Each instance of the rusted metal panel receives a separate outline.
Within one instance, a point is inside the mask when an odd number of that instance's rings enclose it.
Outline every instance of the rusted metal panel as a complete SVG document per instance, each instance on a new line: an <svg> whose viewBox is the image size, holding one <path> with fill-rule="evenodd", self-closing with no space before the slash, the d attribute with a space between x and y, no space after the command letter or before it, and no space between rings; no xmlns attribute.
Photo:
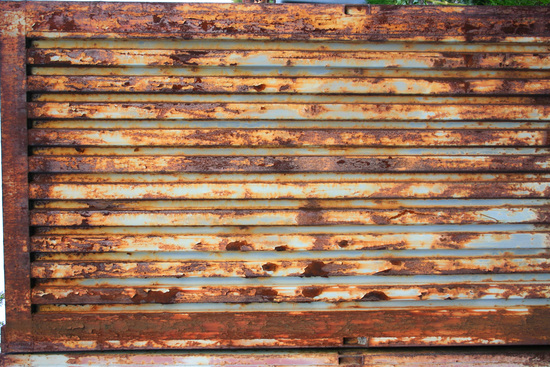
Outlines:
<svg viewBox="0 0 550 367"><path fill-rule="evenodd" d="M395 52L335 52L295 51L290 50L280 51L197 51L175 50L87 50L57 49L51 50L35 49L28 52L28 65L61 66L75 65L136 66L193 66L197 65L208 66L275 67L290 67L367 68L416 68L420 69L433 68L506 69L511 67L525 69L549 69L548 53L524 54L507 54L489 53L464 54L449 52L445 53L399 52L396 56Z"/></svg>
<svg viewBox="0 0 550 367"><path fill-rule="evenodd" d="M378 307L378 302L369 302L371 309L361 310L345 307L339 312L336 304L332 304L333 310L304 311L308 304L293 303L281 311L266 311L262 304L238 305L231 311L195 312L191 311L155 312L151 306L144 312L132 305L133 311L122 313L118 310L99 312L74 311L62 313L59 309L37 313L34 318L35 350L98 349L158 349L180 347L243 347L247 339L250 346L290 346L294 347L329 346L344 346L344 341L350 338L365 337L385 346L423 346L449 344L479 345L484 344L548 344L547 330L549 326L548 307L535 305L537 300L532 300L523 306L520 302L511 302L511 307L501 306L507 302L494 301L482 302L477 309L459 305L452 307L452 301L440 301L447 305L440 307L428 307L423 309ZM300 330L300 338L289 338L293 330ZM452 335L441 335L444 330L452 330ZM204 303L193 309L206 309ZM395 325L400 327L400 334L396 335ZM246 312L247 308L260 310ZM168 309L169 304L159 307ZM187 305L179 304L184 309Z"/></svg>
<svg viewBox="0 0 550 367"><path fill-rule="evenodd" d="M550 119L549 9L247 5L49 3L1 4L4 13L23 19L19 29L4 32L4 55L15 41L18 50L2 70L4 131L7 193L19 199L7 204L7 235L16 234L24 247L11 246L11 284L19 284L22 316L9 309L7 352L130 349L412 346L550 343L549 259ZM311 364L346 362L348 357L312 355ZM365 353L350 359L368 366ZM304 362L285 355L281 363ZM29 332L14 331L25 324Z"/></svg>
<svg viewBox="0 0 550 367"><path fill-rule="evenodd" d="M192 92L213 93L318 93L374 94L386 93L399 94L475 94L548 94L550 90L550 81L546 79L538 79L525 81L490 79L458 79L437 80L426 78L407 79L403 78L344 78L310 78L303 80L285 77L276 78L240 77L218 77L204 76L200 77L168 76L163 77L121 76L102 77L98 76L46 76L37 75L28 77L29 90L40 92L69 91L87 90L91 92L148 92L181 93Z"/></svg>
<svg viewBox="0 0 550 367"><path fill-rule="evenodd" d="M485 348L481 349L470 349L466 352L441 348L436 351L424 349L411 350L374 350L356 349L352 351L338 351L334 350L309 352L277 351L265 352L240 351L228 352L154 352L111 353L107 354L94 353L9 355L4 357L5 366L53 366L68 367L90 365L143 366L145 365L166 366L224 366L228 367L255 366L259 367L268 365L279 366L393 366L401 365L414 366L470 366L480 364L484 366L504 366L539 367L546 366L550 360L548 352L540 348L508 348L504 351Z"/></svg>
<svg viewBox="0 0 550 367"><path fill-rule="evenodd" d="M87 39L90 34L100 33L100 37L131 38L135 37L150 38L152 34L156 37L172 38L183 35L187 38L243 38L270 39L274 38L299 40L320 39L336 39L380 41L395 40L420 41L424 40L439 41L535 41L546 40L549 36L548 20L549 9L542 7L535 11L529 8L475 8L453 7L438 8L412 7L355 6L331 5L269 6L257 4L242 6L239 10L232 4L217 4L206 7L196 4L149 4L145 7L141 4L100 4L95 3L65 4L61 13L59 5L45 2L36 4L29 8L29 16L33 21L29 30L31 36L73 37L78 34Z"/></svg>

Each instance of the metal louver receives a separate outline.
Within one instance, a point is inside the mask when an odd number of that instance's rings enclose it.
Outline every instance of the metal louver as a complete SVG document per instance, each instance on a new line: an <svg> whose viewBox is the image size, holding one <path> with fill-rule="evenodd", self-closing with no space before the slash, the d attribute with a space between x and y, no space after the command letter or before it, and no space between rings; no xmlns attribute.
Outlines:
<svg viewBox="0 0 550 367"><path fill-rule="evenodd" d="M548 134L550 115L549 9L509 9L263 5L66 4L2 4L5 21L2 49L2 101L8 297L15 292L8 310L7 351L33 351L310 346L356 346L546 344L549 340L549 181ZM10 59L27 67L11 69Z"/></svg>

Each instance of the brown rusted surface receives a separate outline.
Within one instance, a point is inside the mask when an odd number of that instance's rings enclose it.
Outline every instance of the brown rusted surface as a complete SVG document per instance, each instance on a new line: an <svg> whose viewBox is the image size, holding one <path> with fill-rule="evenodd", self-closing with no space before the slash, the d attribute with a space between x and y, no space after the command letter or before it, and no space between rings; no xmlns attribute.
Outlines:
<svg viewBox="0 0 550 367"><path fill-rule="evenodd" d="M63 252L118 252L159 250L164 251L271 251L282 252L286 251L371 250L457 249L491 248L491 243L508 240L512 243L511 248L525 248L536 242L547 243L550 235L544 228L540 228L538 234L534 228L532 232L517 233L501 232L473 233L449 232L426 234L422 236L407 232L386 234L369 233L327 234L322 233L307 235L269 234L248 234L245 230L239 235L224 234L214 235L202 235L166 234L159 230L151 230L149 234L123 234L115 232L99 234L85 229L78 228L70 230L64 229L50 230L46 233L37 232L31 239L31 247L33 251L44 253ZM269 228L263 231L269 232Z"/></svg>
<svg viewBox="0 0 550 367"><path fill-rule="evenodd" d="M421 131L409 130L402 131L396 130L389 133L384 130L338 130L337 133L331 130L262 130L235 132L223 129L217 130L145 130L137 129L130 131L97 130L35 129L29 133L29 145L42 145L69 146L73 145L94 146L108 146L114 144L122 146L151 146L155 144L163 146L308 146L404 146L412 144L419 146L545 146L547 142L547 131L499 131L477 130L460 131L456 130Z"/></svg>
<svg viewBox="0 0 550 367"><path fill-rule="evenodd" d="M364 366L393 366L397 365L453 367L479 365L497 367L512 365L522 367L542 367L547 365L550 360L550 354L542 347L533 347L527 348L509 347L505 349L499 348L469 348L461 350L440 348L436 350L423 348L386 350L370 348L366 349L311 351L306 352L285 350L268 352L234 351L217 352L213 351L165 352L160 351L148 352L102 353L86 352L67 354L37 354L5 355L3 361L6 366L32 367L37 365L46 366L83 366L92 363L103 365L141 366L145 363L151 363L158 366L197 366L195 365L232 367L273 365L282 366L345 366L349 367Z"/></svg>
<svg viewBox="0 0 550 367"><path fill-rule="evenodd" d="M96 304L189 303L215 302L234 303L271 302L310 302L314 301L333 302L355 301L370 302L397 300L437 300L480 299L493 297L497 299L507 299L511 297L534 298L548 298L550 294L547 286L543 284L503 284L495 285L470 283L466 284L442 284L411 287L410 286L362 285L299 286L285 285L246 286L203 286L195 285L184 287L170 287L152 286L131 288L98 286L92 287L83 287L69 283L55 283L51 285L39 285L33 291L33 304ZM71 290L66 289L70 286Z"/></svg>
<svg viewBox="0 0 550 367"><path fill-rule="evenodd" d="M312 119L335 120L350 119L393 120L398 119L421 120L429 119L436 120L547 120L550 116L550 106L546 104L535 106L518 104L509 106L505 109L497 104L489 105L469 104L465 100L463 104L438 105L434 104L328 104L289 104L271 103L267 105L262 104L230 103L160 103L156 104L146 103L79 103L33 102L29 103L29 118L39 119L50 118L59 118L72 119L76 118L117 119L137 118L146 119L248 119L256 120L267 119L292 119L305 120Z"/></svg>
<svg viewBox="0 0 550 367"><path fill-rule="evenodd" d="M34 317L34 330L37 349L71 350L71 339L77 346L78 342L93 341L93 347L80 349L91 349L108 348L119 341L129 349L157 349L169 346L171 341L180 341L184 345L187 338L192 346L192 340L214 339L219 343L231 346L232 340L243 340L242 330L248 330L247 339L287 339L290 330L300 330L300 340L291 340L292 346L311 346L311 339L319 342L325 338L329 343L339 338L360 337L376 338L397 337L387 345L437 345L442 330L453 330L453 338L472 338L471 328L476 327L475 344L491 343L502 344L548 344L547 330L549 326L548 309L535 307L516 310L494 309L466 309L456 308L419 310L386 310L306 313L302 312L283 312L189 313L185 314L157 313L129 313L124 315L104 313L97 315L42 313ZM395 335L395 324L400 324L401 335ZM52 337L58 342L52 344ZM135 347L129 347L133 341Z"/></svg>
<svg viewBox="0 0 550 367"><path fill-rule="evenodd" d="M341 259L326 261L298 260L280 260L276 262L248 261L198 261L188 260L179 262L157 260L127 261L99 260L86 262L82 260L68 261L34 261L31 274L35 278L96 278L121 277L125 278L146 277L244 277L248 278L290 276L304 277L323 276L402 275L437 274L464 274L537 273L547 273L550 269L550 259L546 256L542 258L524 258L520 257L504 258L485 257L464 259L450 258L416 259L400 258L363 260L351 259Z"/></svg>
<svg viewBox="0 0 550 367"><path fill-rule="evenodd" d="M99 227L122 226L188 226L211 225L271 225L275 226L288 225L398 225L457 224L480 224L537 223L546 222L550 215L550 208L546 207L525 208L520 207L511 209L481 208L426 209L404 210L325 210L317 209L313 211L307 209L299 211L291 210L213 210L206 213L199 211L174 211L160 212L138 211L68 211L32 211L30 225L51 227L60 226L95 226Z"/></svg>
<svg viewBox="0 0 550 367"><path fill-rule="evenodd" d="M550 354L542 347L533 347L527 348L509 347L505 349L497 348L470 348L461 350L440 348L436 350L423 348L383 350L370 348L366 349L313 351L304 352L286 350L265 352L237 351L216 352L212 351L174 352L164 352L160 351L150 352L102 353L86 352L67 354L38 354L6 355L3 360L6 366L30 367L35 365L48 366L83 366L92 363L106 365L141 366L145 363L152 363L159 366L194 366L198 364L206 366L222 366L229 367L274 365L281 366L366 366L392 366L396 365L419 366L470 366L479 364L492 367L513 365L523 367L542 367L547 365L550 360Z"/></svg>
<svg viewBox="0 0 550 367"><path fill-rule="evenodd" d="M106 77L96 76L41 76L37 75L28 77L29 90L39 92L62 92L87 90L91 92L125 92L200 93L326 93L371 94L387 93L392 94L427 94L431 95L448 94L550 94L550 81L546 79L525 80L471 79L445 79L367 78L311 78L307 79L285 78L199 77L181 77L167 76L163 77L117 76ZM400 87L406 83L406 88Z"/></svg>
<svg viewBox="0 0 550 367"><path fill-rule="evenodd" d="M529 8L475 8L453 7L440 8L324 5L281 6L251 5L239 7L229 4L211 5L207 8L197 4L150 4L146 8L139 4L75 4L71 3L53 4L44 1L29 8L29 15L33 20L29 30L38 35L44 32L67 33L72 36L76 33L105 33L125 37L142 34L149 38L153 34L167 37L177 35L182 38L203 37L233 38L253 34L260 39L272 37L298 39L326 38L383 41L391 39L438 40L446 38L474 41L487 40L493 41L525 37L530 38L549 37L550 31L547 26L548 8L535 11ZM121 21L116 14L126 14L126 20Z"/></svg>
<svg viewBox="0 0 550 367"><path fill-rule="evenodd" d="M402 52L397 56L391 53L377 52L365 52L327 53L292 51L199 51L165 50L52 50L37 49L29 51L27 63L31 65L41 64L46 66L99 65L109 66L118 65L151 66L195 66L199 65L206 66L248 66L261 67L266 66L281 67L286 66L309 67L323 67L378 68L382 66L388 68L412 67L419 68L458 68L481 69L515 68L522 69L547 69L550 65L547 54L489 54L479 53L475 54Z"/></svg>
<svg viewBox="0 0 550 367"><path fill-rule="evenodd" d="M28 351L32 349L31 321L30 278L29 220L27 148L26 88L25 45L24 31L25 25L24 3L2 3L0 7L2 15L0 22L0 50L1 64L0 68L2 112L2 198L3 208L5 288L5 292L9 295L6 301L6 317L7 325L2 328L2 350L14 352Z"/></svg>
<svg viewBox="0 0 550 367"><path fill-rule="evenodd" d="M145 349L302 347L364 347L507 344L549 344L549 273L550 117L549 8L410 7L236 4L29 3L25 5L4 3L2 94L6 236L8 267L8 313L7 340L3 345L8 352ZM370 365L367 353L300 357L261 360L272 365Z"/></svg>
<svg viewBox="0 0 550 367"><path fill-rule="evenodd" d="M323 156L317 157L295 156L239 156L240 151L231 152L233 156L137 156L105 156L96 152L96 156L81 156L37 155L29 158L29 172L90 172L154 172L158 173L173 172L259 172L267 173L282 172L361 172L367 173L380 172L500 172L506 171L515 172L548 172L549 163L547 155L495 155L459 156L437 155L438 151L434 150L433 155L411 156L388 155L360 157L345 155L331 157ZM36 185L30 187L36 199L41 198L41 194L49 185ZM501 190L494 190L484 185L489 190L498 196ZM82 187L83 192L93 190L93 187ZM77 148L86 152L88 148ZM101 185L97 185L97 191L101 190ZM149 198L154 198L152 191ZM277 196L274 191L271 196ZM496 185L508 185L506 183Z"/></svg>

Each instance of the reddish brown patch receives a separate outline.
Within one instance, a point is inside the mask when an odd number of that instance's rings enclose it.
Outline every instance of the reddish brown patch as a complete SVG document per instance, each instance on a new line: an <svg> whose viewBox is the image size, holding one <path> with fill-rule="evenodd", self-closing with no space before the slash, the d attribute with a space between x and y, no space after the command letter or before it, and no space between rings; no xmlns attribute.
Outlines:
<svg viewBox="0 0 550 367"><path fill-rule="evenodd" d="M262 300L273 301L276 296L279 295L277 291L271 288L259 288L255 290L255 296L262 298Z"/></svg>
<svg viewBox="0 0 550 367"><path fill-rule="evenodd" d="M262 265L262 269L266 271L273 272L277 270L279 266L273 263L267 263Z"/></svg>
<svg viewBox="0 0 550 367"><path fill-rule="evenodd" d="M390 296L389 298L384 292L378 291L372 291L367 293L360 299L363 301L385 301L390 300Z"/></svg>
<svg viewBox="0 0 550 367"><path fill-rule="evenodd" d="M266 86L265 84L260 84L258 85L252 86L252 88L258 92L260 92L264 90L265 90Z"/></svg>
<svg viewBox="0 0 550 367"><path fill-rule="evenodd" d="M175 303L175 300L178 293L178 289L171 289L167 292L150 290L149 291L139 290L136 293L131 299L134 303L138 304L143 303L157 303L166 304Z"/></svg>
<svg viewBox="0 0 550 367"><path fill-rule="evenodd" d="M347 248L350 244L350 242L346 240L342 240L338 242L338 246L342 248Z"/></svg>
<svg viewBox="0 0 550 367"><path fill-rule="evenodd" d="M226 250L229 251L248 251L253 250L253 246L246 241L231 241L233 242L229 242L226 246Z"/></svg>
<svg viewBox="0 0 550 367"><path fill-rule="evenodd" d="M314 277L318 276L323 277L328 277L328 272L323 269L325 265L323 262L317 261L312 261L304 270L303 274L300 276L307 277Z"/></svg>
<svg viewBox="0 0 550 367"><path fill-rule="evenodd" d="M301 292L304 297L310 298L314 298L318 296L323 293L323 288L319 287L305 287Z"/></svg>

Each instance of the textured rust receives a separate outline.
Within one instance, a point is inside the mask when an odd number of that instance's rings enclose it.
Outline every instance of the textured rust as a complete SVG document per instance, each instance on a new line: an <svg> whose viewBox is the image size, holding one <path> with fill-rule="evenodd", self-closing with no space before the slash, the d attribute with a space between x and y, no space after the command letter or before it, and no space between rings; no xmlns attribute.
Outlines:
<svg viewBox="0 0 550 367"><path fill-rule="evenodd" d="M477 156L473 157L457 156L398 156L354 157L343 159L339 157L307 157L303 156L283 157L279 156L249 157L238 156L234 157L220 156L211 157L191 156L186 157L168 156L121 157L111 156L107 157L81 156L64 157L35 155L29 158L29 171L34 172L45 172L49 173L62 172L155 172L163 173L176 172L317 172L404 172L503 172L546 172L548 164L547 156L525 155L501 156ZM486 192L495 191L484 184ZM479 197L490 195L480 191ZM482 186L478 190L484 190Z"/></svg>
<svg viewBox="0 0 550 367"><path fill-rule="evenodd" d="M226 246L226 250L229 251L249 251L254 249L252 245L246 241L231 241L233 242L229 242Z"/></svg>
<svg viewBox="0 0 550 367"><path fill-rule="evenodd" d="M32 129L29 135L29 144L40 146L109 146L112 141L120 141L121 146L151 146L155 144L166 146L270 146L278 147L303 146L382 146L386 147L415 145L420 146L514 146L521 147L546 145L547 134L545 130L512 131L471 130L467 131L445 130L434 131L396 130L337 130L258 130L252 131L202 130L138 130L124 131L102 130L74 130L60 129L50 130Z"/></svg>
<svg viewBox="0 0 550 367"><path fill-rule="evenodd" d="M4 3L0 3L0 50L1 62L0 66L2 125L2 171L3 237L5 280L5 291L8 296L6 300L6 317L7 325L2 327L2 352L19 352L32 350L30 283L30 267L28 183L27 141L25 42L25 3Z"/></svg>
<svg viewBox="0 0 550 367"><path fill-rule="evenodd" d="M196 287L129 287L121 288L104 286L100 287L91 287L73 286L69 294L52 280L37 280L32 299L33 303L39 305L47 305L66 304L70 305L89 304L105 305L111 304L158 303L169 304L215 302L244 303L263 302L265 294L270 293L280 302L308 302L312 299L328 302L357 301L405 300L412 301L417 300L482 299L488 297L507 300L517 296L527 299L542 299L547 297L550 293L545 285L530 283L524 284L518 283L493 285L485 283L480 283L419 285L414 287L407 285L354 285L322 286L274 285L269 287L216 285ZM385 283L383 278L380 282Z"/></svg>
<svg viewBox="0 0 550 367"><path fill-rule="evenodd" d="M489 312L467 310L459 308L442 312L441 308L419 312L415 310L352 311L337 313L333 312L297 313L266 313L262 312L244 313L210 313L182 315L174 314L129 314L125 315L105 314L99 318L94 315L73 315L68 321L67 316L51 314L43 314L36 317L34 328L36 343L45 344L58 351L68 349L62 345L56 345L47 342L54 336L65 335L65 340L79 336L83 340L96 340L95 336L98 332L105 336L105 340L144 340L144 332L147 339L158 340L163 346L168 345L162 341L209 338L214 334L219 335L222 345L230 345L230 339L242 339L242 329L246 324L251 336L258 338L271 338L280 335L288 335L288 325L293 325L293 330L299 330L300 336L303 340L342 337L353 335L377 337L390 337L395 335L395 323L399 323L400 329L392 345L434 345L429 340L440 335L438 331L451 327L456 337L470 338L472 326L476 329L478 341L471 344L480 345L485 337L490 340L500 339L509 344L518 344L522 341L534 344L547 344L548 314L547 308L530 308L526 313L500 310ZM97 349L105 346L101 340L91 349ZM335 327L323 328L328 322ZM117 325L115 330L108 327ZM407 342L407 337L412 338L411 342Z"/></svg>
<svg viewBox="0 0 550 367"><path fill-rule="evenodd" d="M384 292L378 291L372 291L367 293L360 299L363 301L385 301L390 300L390 296L389 298Z"/></svg>
<svg viewBox="0 0 550 367"><path fill-rule="evenodd" d="M428 363L433 366L446 366L452 363L457 366L469 366L481 363L487 366L511 365L525 367L544 367L550 360L550 353L541 347L509 347L505 350L492 348L471 348L459 350L451 348L439 348L435 350L427 348L416 348L412 350L388 350L369 348L368 350L355 348L351 351L306 351L294 352L290 350L270 351L253 353L241 351L228 351L224 353L215 354L210 351L204 351L182 352L174 351L163 353L158 351L150 352L119 352L111 353L83 352L76 354L56 354L63 359L59 367L84 365L93 360L103 365L119 365L123 364L131 367L143 365L143 360L152 361L158 364L162 363L168 365L193 365L198 359L211 365L238 366L259 364L264 365L272 364L300 366L333 366L342 365L350 367L356 365L358 361L365 367L378 366L382 364L402 365L409 364L424 364ZM6 366L20 366L25 367L38 365L43 361L48 360L51 356L24 354L3 356Z"/></svg>
<svg viewBox="0 0 550 367"><path fill-rule="evenodd" d="M548 150L550 29L548 8L410 7L395 6L179 4L4 2L0 6L2 21L2 137L8 319L3 347L9 352L141 349L486 345L548 344L549 205L550 185ZM368 353L332 355L330 363L368 364ZM324 365L290 358L294 363L262 359L264 365Z"/></svg>
<svg viewBox="0 0 550 367"><path fill-rule="evenodd" d="M327 272L324 268L326 264L322 262L318 261L311 261L313 262L309 263L302 274L303 277L327 277L329 276L329 272Z"/></svg>
<svg viewBox="0 0 550 367"><path fill-rule="evenodd" d="M249 92L260 93L315 93L322 92L362 94L412 94L443 95L447 94L466 95L488 94L495 95L550 93L550 81L543 79L525 79L521 80L458 78L368 78L311 78L303 79L279 77L275 78L233 77L180 77L170 76L164 77L120 76L57 76L29 76L29 90L44 92L78 92L84 90L92 92L112 92L213 93L245 93ZM406 90L399 87L406 82Z"/></svg>
<svg viewBox="0 0 550 367"><path fill-rule="evenodd" d="M323 287L304 287L301 292L304 297L310 298L314 298L322 294L323 292Z"/></svg>

